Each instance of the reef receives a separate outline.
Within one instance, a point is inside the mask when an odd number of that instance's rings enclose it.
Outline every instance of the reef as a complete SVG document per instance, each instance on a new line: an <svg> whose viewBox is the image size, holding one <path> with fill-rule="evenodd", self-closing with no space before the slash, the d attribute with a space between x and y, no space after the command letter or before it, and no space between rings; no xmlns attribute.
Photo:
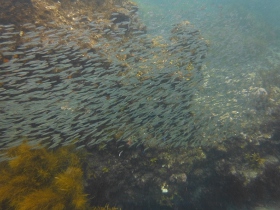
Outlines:
<svg viewBox="0 0 280 210"><path fill-rule="evenodd" d="M110 14L110 10L113 9L117 12L117 11L121 11L128 16L129 12L124 8L127 5L134 6L137 4L124 0L106 0L102 1L96 0L85 0L81 1L77 0L64 0L58 1L46 0L42 1L32 0L13 0L9 1L1 1L1 13L0 18L1 24L10 24L21 25L25 23L30 23L42 25L46 26L48 22L54 21L59 25L77 21L78 20L74 18L80 18L84 15L87 15L93 13L99 13L105 16ZM123 7L115 7L115 5L120 5Z"/></svg>
<svg viewBox="0 0 280 210"><path fill-rule="evenodd" d="M275 206L279 195L279 157L279 137L276 129L272 138L259 137L251 142L244 138L236 138L221 144L217 144L210 147L178 148L158 148L132 147L113 141L104 145L97 145L89 149L76 150L75 145L48 150L38 145L36 147L29 145L27 141L19 146L5 150L5 156L8 160L1 162L0 197L2 209L48 209L52 208L63 209L168 209L208 209L247 208L256 209L261 206ZM275 121L275 126L280 124Z"/></svg>
<svg viewBox="0 0 280 210"><path fill-rule="evenodd" d="M210 147L178 148L167 148L163 149L155 148L144 149L144 147L132 148L127 145L120 148L118 144L112 142L103 147L96 147L89 151L88 162L86 170L87 193L92 192L92 188L97 189L93 194L96 199L91 200L91 205L98 205L106 203L126 209L192 209L236 209L243 208L256 209L260 207L274 208L277 204L280 184L279 179L279 139L277 127L277 121L272 129L273 137L261 135L257 138L250 140L239 137L230 139L222 144L218 143Z"/></svg>

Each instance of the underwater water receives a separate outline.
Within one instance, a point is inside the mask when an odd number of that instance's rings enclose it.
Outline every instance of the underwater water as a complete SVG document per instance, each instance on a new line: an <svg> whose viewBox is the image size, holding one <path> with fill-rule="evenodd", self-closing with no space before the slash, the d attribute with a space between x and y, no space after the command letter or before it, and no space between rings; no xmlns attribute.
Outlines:
<svg viewBox="0 0 280 210"><path fill-rule="evenodd" d="M175 1L153 1L137 0L142 12L141 16L148 28L148 33L155 34L165 37L172 25L181 20L188 20L198 28L202 36L210 42L206 60L203 67L203 88L198 91L196 101L197 109L204 110L203 120L211 118L208 127L212 130L206 132L209 137L208 143L220 139L229 139L240 135L249 140L260 138L279 140L279 125L273 128L277 135L270 134L265 127L271 119L279 119L278 111L279 107L280 49L280 35L279 14L280 6L279 1L263 1L259 0L249 1L221 1L217 0ZM220 209L279 209L279 203L273 203L256 207L250 206L239 206L235 203ZM221 126L217 130L213 129L213 122ZM273 146L264 153L269 156ZM256 183L256 195L259 190ZM213 209L208 206L201 209ZM268 189L267 196L271 193Z"/></svg>
<svg viewBox="0 0 280 210"><path fill-rule="evenodd" d="M39 199L37 207L31 203L41 195L55 201L47 209L93 209L88 206L114 206L124 209L279 209L279 168L280 156L278 149L280 130L280 2L273 0L268 2L259 0L198 0L194 1L178 0L138 0L134 3L129 1L66 0L15 1L2 5L0 19L0 126L1 170L0 189L0 209L35 209L44 206L44 202ZM29 173L38 187L25 186ZM71 204L56 205L63 199L72 200ZM24 195L17 185L29 192ZM13 194L17 194L15 201L8 197ZM63 147L74 145L69 151ZM57 193L62 199L54 199Z"/></svg>
<svg viewBox="0 0 280 210"><path fill-rule="evenodd" d="M217 118L228 118L226 132L238 131L229 135L236 135L249 124L250 128L255 122L264 120L278 102L271 104L265 102L271 95L274 101L277 94L279 86L279 66L280 28L278 22L279 16L278 12L280 7L279 2L275 1L266 2L262 1L220 1L216 0L194 1L154 1L150 2L143 0L138 2L142 12L141 16L148 28L149 33L156 34L164 37L172 26L171 25L181 20L188 20L198 28L203 38L209 41L209 47L203 71L204 75L204 90L199 91L198 104L200 110L204 109L211 112ZM256 118L252 121L252 113ZM246 119L249 114L251 119ZM234 121L234 125L229 121Z"/></svg>
<svg viewBox="0 0 280 210"><path fill-rule="evenodd" d="M227 61L226 65L237 65L246 59L246 64L251 64L261 59L262 53L268 52L271 47L279 47L279 26L278 22L279 16L277 12L279 9L279 3L276 1L270 1L269 4L263 1L210 1L197 1L191 2L178 0L173 2L167 1L153 1L148 3L148 1L138 1L141 7L141 11L145 11L142 15L149 28L149 32L164 35L171 27L171 25L181 20L188 20L200 30L204 38L211 40L211 47L209 55L214 64L222 66L222 63Z"/></svg>

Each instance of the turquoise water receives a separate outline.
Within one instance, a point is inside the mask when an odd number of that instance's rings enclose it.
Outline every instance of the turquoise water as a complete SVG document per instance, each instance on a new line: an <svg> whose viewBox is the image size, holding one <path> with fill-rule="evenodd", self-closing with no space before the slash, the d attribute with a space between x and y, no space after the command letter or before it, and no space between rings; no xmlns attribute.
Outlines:
<svg viewBox="0 0 280 210"><path fill-rule="evenodd" d="M228 133L234 130L230 135L234 136L239 134L246 125L259 127L253 123L265 120L269 116L271 112L278 104L279 73L280 31L279 18L280 20L279 10L280 6L278 1L217 1L152 1L138 0L142 12L140 13L143 20L148 26L148 32L157 35L165 37L174 23L187 20L200 30L202 37L210 43L203 71L204 73L204 89L198 93L198 105L200 110L205 109L210 110L215 117L226 119L229 115L229 122L225 122L229 127L226 129ZM264 105L259 105L259 100L256 93L261 87L267 92L263 92L269 96L265 100L275 101ZM253 113L255 120L248 120L248 114L251 118Z"/></svg>
<svg viewBox="0 0 280 210"><path fill-rule="evenodd" d="M269 53L272 47L279 48L280 43L279 36L280 31L279 22L279 2L275 1L269 1L269 3L262 1L179 1L144 1L138 1L141 8L143 20L148 26L149 32L162 35L166 35L172 24L185 20L189 21L197 27L201 32L203 37L210 40L211 44L209 57L214 66L231 65L248 64L252 65L257 62L265 63L264 56Z"/></svg>

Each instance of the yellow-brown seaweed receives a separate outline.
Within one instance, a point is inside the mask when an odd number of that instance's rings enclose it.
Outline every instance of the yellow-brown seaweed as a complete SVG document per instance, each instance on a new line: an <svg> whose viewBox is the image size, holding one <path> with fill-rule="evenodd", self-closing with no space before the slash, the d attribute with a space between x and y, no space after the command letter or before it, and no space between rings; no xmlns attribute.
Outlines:
<svg viewBox="0 0 280 210"><path fill-rule="evenodd" d="M18 146L8 149L7 153L9 160L1 163L0 180L0 209L16 209L23 210L54 209L58 210L67 209L76 209L74 210L86 209L86 195L83 191L83 174L78 154L72 151L72 147L64 147L60 148L55 151L49 151L44 148L34 148L25 142Z"/></svg>

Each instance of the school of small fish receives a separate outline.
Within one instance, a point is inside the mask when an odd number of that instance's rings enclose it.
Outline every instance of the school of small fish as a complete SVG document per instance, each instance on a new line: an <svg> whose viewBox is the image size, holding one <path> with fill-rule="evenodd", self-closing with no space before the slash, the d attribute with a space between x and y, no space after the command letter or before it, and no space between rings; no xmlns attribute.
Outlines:
<svg viewBox="0 0 280 210"><path fill-rule="evenodd" d="M199 137L206 122L197 120L202 113L194 112L192 97L201 85L202 78L201 67L207 51L207 44L201 37L199 31L187 21L173 26L169 39L162 39L158 37L152 37L135 28L130 36L125 33L132 26L128 20L116 21L120 15L112 13L111 18L112 23L117 26L113 29L104 27L103 22L84 21L77 30L66 26L50 28L29 23L23 25L19 28L12 24L0 26L0 147L10 147L20 144L23 139L27 138L35 144L41 143L50 147L70 144L78 141L81 146L89 146L113 140L129 142L129 145L168 145L177 147L199 143ZM96 37L97 32L102 35Z"/></svg>

